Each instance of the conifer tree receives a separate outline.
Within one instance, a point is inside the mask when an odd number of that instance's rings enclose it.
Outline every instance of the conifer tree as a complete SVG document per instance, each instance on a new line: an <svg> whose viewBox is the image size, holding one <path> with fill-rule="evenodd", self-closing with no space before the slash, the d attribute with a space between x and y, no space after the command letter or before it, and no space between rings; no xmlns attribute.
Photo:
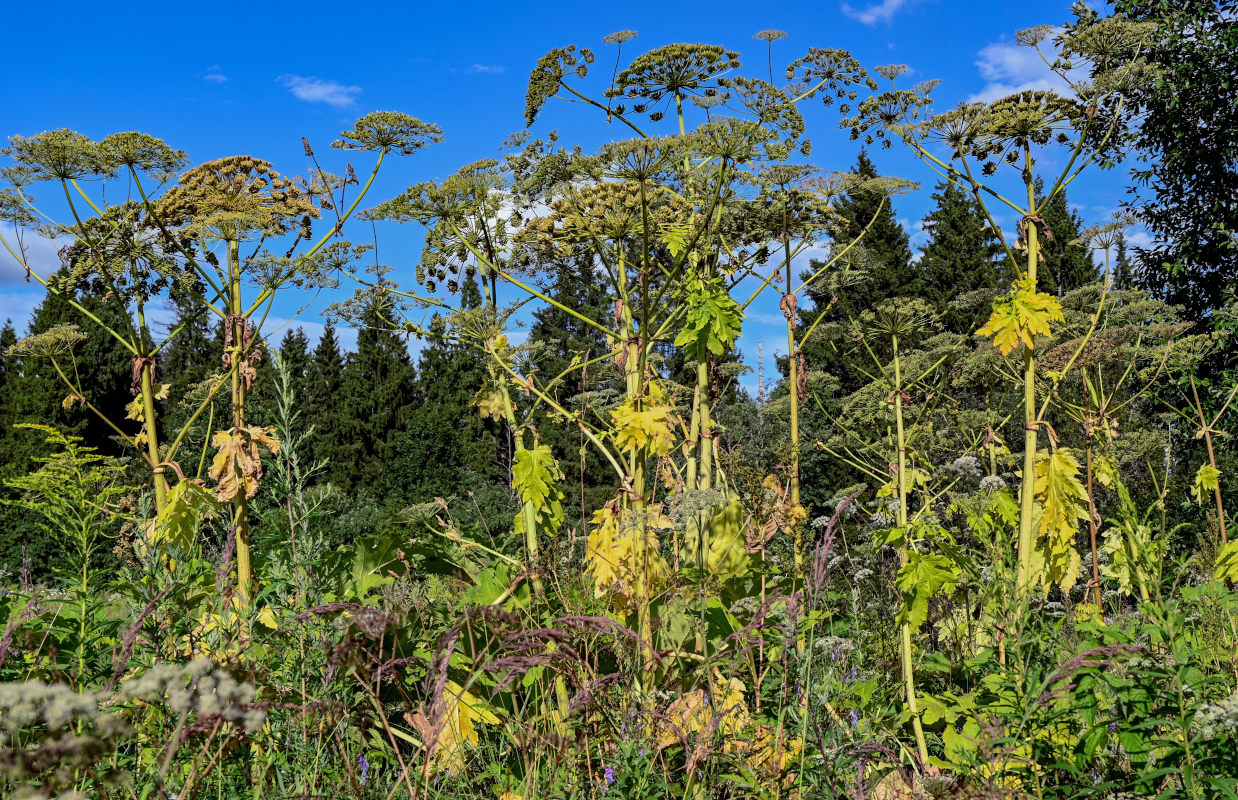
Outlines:
<svg viewBox="0 0 1238 800"><path fill-rule="evenodd" d="M1115 289L1127 289L1132 288L1132 268L1127 249L1127 242L1124 232L1118 231L1116 246L1116 254L1111 278Z"/></svg>
<svg viewBox="0 0 1238 800"><path fill-rule="evenodd" d="M9 355L7 351L18 340L11 319L6 319L4 326L0 330L0 399L6 396L5 389L10 375L14 374L15 357Z"/></svg>
<svg viewBox="0 0 1238 800"><path fill-rule="evenodd" d="M343 402L343 385L345 361L334 326L328 322L314 350L308 366L308 377L304 396L307 421L314 426L313 452L314 460L327 459L329 463L327 473L330 481L338 483L343 473L336 471L342 462L344 437Z"/></svg>
<svg viewBox="0 0 1238 800"><path fill-rule="evenodd" d="M411 411L415 373L404 337L395 332L397 325L390 308L376 301L361 316L357 351L349 357L344 370L342 389L343 401L342 411L344 440L339 444L339 460L329 472L344 485L351 487L363 486L380 487L384 485L387 466L395 452L395 440Z"/></svg>
<svg viewBox="0 0 1238 800"><path fill-rule="evenodd" d="M845 245L855 240L870 225L862 240L864 269L868 273L863 280L840 293L833 314L840 318L854 317L863 310L872 308L886 298L918 293L919 289L912 280L910 238L897 219L890 201L872 192L857 192L846 196L838 205L840 219L829 231L832 240ZM853 172L862 178L869 179L879 177L876 168L865 150L861 150ZM831 297L817 284L806 291L817 308L824 308ZM808 278L818 267L811 267L802 277Z"/></svg>
<svg viewBox="0 0 1238 800"><path fill-rule="evenodd" d="M286 331L279 348L280 359L287 367L295 389L297 397L305 397L311 362L308 338L301 327Z"/></svg>
<svg viewBox="0 0 1238 800"><path fill-rule="evenodd" d="M477 351L435 334L427 339L419 357L408 418L395 440L395 454L387 475L390 497L400 502L424 502L439 497L464 496L466 492L494 476L496 461L495 423L485 420L474 405L474 397L483 384L484 372ZM477 308L481 302L480 292L475 281L469 278L461 286L461 309ZM442 319L436 316L428 328L437 334L442 328Z"/></svg>
<svg viewBox="0 0 1238 800"><path fill-rule="evenodd" d="M5 428L0 437L0 479L26 474L37 466L31 459L42 450L42 437L33 431L13 429L14 422L34 422L53 425L84 439L83 443L109 455L122 453L109 426L77 403L65 402L71 392L49 359L35 356L7 356L7 352L17 338L9 325L0 334L4 354L3 411L0 416ZM100 412L119 424L128 425L127 433L136 433L137 423L127 422L125 407L133 397L130 353L98 325L82 325L81 314L62 293L49 293L35 310L26 335L37 335L60 325L75 324L85 337L73 347L71 359L68 354L58 357L61 367L80 391ZM16 571L20 566L24 552L30 558L36 577L42 577L58 555L55 542L42 534L29 515L13 508L0 509L0 568ZM122 308L91 294L77 293L74 298L80 305L112 327L123 327Z"/></svg>
<svg viewBox="0 0 1238 800"><path fill-rule="evenodd" d="M950 301L966 293L983 289L998 289L1008 285L1011 277L999 240L989 226L976 200L962 189L950 182L939 183L933 197L937 205L924 221L924 228L929 238L922 248L918 269L918 283L923 297L940 312L945 313L947 326L958 332L968 333L988 318L991 308L985 307L966 314L946 312Z"/></svg>
<svg viewBox="0 0 1238 800"><path fill-rule="evenodd" d="M1043 249L1043 260L1040 274L1044 291L1060 297L1077 288L1095 282L1098 278L1098 272L1086 247L1078 241L1080 233L1085 226L1079 216L1069 208L1065 188L1049 200L1041 213L1047 230L1051 232L1053 239L1046 238ZM1038 182L1036 188L1038 203L1043 202L1043 184Z"/></svg>
<svg viewBox="0 0 1238 800"><path fill-rule="evenodd" d="M76 325L86 338L73 347L72 358L61 357L62 368L89 402L111 421L123 423L126 417L126 407L133 397L130 353L98 325L83 325L83 317L64 294L48 293L33 313L26 335L31 336L43 333L59 325ZM74 404L63 402L71 392L48 358L21 357L13 361L18 374L10 379L9 391L15 403L14 422L28 421L55 425L84 438L83 444L108 455L119 453L119 448L113 440L114 431L97 416ZM78 292L72 299L117 330L126 324L118 301L106 302L98 296ZM41 437L18 436L37 447ZM136 425L131 425L130 433L136 433Z"/></svg>

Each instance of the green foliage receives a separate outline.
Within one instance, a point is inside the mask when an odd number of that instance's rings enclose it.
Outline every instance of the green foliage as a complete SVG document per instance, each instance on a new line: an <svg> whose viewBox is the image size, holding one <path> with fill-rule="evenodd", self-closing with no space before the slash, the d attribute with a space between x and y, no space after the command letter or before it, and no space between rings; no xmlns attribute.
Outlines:
<svg viewBox="0 0 1238 800"><path fill-rule="evenodd" d="M918 631L928 618L928 603L934 597L952 592L958 584L961 576L959 569L948 556L937 554L923 554L917 551L910 551L905 565L900 568L895 582L902 599L896 618L898 624L908 624L914 632ZM925 719L926 723L931 724L931 720Z"/></svg>
<svg viewBox="0 0 1238 800"><path fill-rule="evenodd" d="M1226 304L1227 291L1238 279L1238 250L1234 245L1238 208L1232 201L1238 182L1235 155L1238 151L1237 85L1231 78L1238 63L1238 27L1234 23L1235 4L1230 0L1118 0L1114 5L1115 12L1156 25L1155 43L1146 55L1156 79L1136 83L1128 94L1125 112L1135 124L1129 136L1145 162L1131 170L1137 189L1132 205L1152 235L1154 244L1136 249L1134 275L1139 284L1168 302L1184 306L1191 318L1200 318ZM1180 131L1193 127L1206 135L1184 137Z"/></svg>
<svg viewBox="0 0 1238 800"><path fill-rule="evenodd" d="M530 449L517 448L512 461L512 487L523 502L532 506L536 512L539 528L552 535L558 532L564 518L562 503L564 494L557 488L563 477L558 465L548 446L538 443ZM518 517L516 525L517 533L523 534L523 517Z"/></svg>
<svg viewBox="0 0 1238 800"><path fill-rule="evenodd" d="M691 287L687 297L687 309L684 326L673 342L676 347L684 347L688 357L699 362L721 355L733 348L740 331L743 313L738 304L724 289L720 279L715 278L708 282L697 279Z"/></svg>

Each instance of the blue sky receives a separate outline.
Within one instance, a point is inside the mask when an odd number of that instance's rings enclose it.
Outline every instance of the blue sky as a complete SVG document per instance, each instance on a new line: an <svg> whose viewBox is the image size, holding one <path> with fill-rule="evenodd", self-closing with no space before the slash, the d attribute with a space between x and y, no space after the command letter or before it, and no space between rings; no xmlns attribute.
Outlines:
<svg viewBox="0 0 1238 800"><path fill-rule="evenodd" d="M370 196L376 203L423 179L444 177L466 162L495 155L505 136L521 128L528 71L549 48L572 43L595 48L600 64L590 85L599 93L614 52L601 38L619 29L637 30L640 36L625 46L625 57L671 42L707 42L737 50L754 72L765 64L765 43L751 39L759 29L787 30L789 38L775 43L775 69L802 55L809 46L847 48L865 65L908 63L913 80L940 78L935 102L943 110L962 100L998 97L1015 90L1056 85L1035 52L1013 44L1019 28L1068 20L1070 0L1010 4L967 0L822 0L792 3L717 2L708 4L639 1L621 3L299 3L125 4L19 4L6 11L6 28L26 35L5 37L6 80L0 85L1 135L31 134L66 126L98 139L116 131L140 129L186 151L194 163L243 152L265 158L286 174L306 169L300 137L308 136L328 170L340 163L326 145L359 114L381 109L400 110L443 127L445 142L386 167ZM921 191L896 201L896 212L919 245L918 221L928 212L933 175L898 148L871 153L881 172L924 182ZM590 147L623 134L583 107L553 103L543 113L534 131L559 130L565 140ZM806 113L814 146L811 162L825 169L848 169L859 147L837 129L837 113L817 108ZM1125 167L1072 184L1070 199L1087 221L1104 221L1125 197ZM751 312L741 344L747 362L756 366L756 342L764 342L767 375L772 374L774 354L786 351L776 297ZM21 331L41 295L6 254L0 256L0 318L10 317ZM410 281L420 249L416 230L390 228L378 232L384 260ZM335 297L321 296L295 320L315 339L322 328L321 310ZM295 316L310 297L290 292L272 312L283 320ZM55 244L34 242L32 264L54 267ZM360 174L371 165L364 158L353 161ZM356 240L367 240L369 231L352 230Z"/></svg>

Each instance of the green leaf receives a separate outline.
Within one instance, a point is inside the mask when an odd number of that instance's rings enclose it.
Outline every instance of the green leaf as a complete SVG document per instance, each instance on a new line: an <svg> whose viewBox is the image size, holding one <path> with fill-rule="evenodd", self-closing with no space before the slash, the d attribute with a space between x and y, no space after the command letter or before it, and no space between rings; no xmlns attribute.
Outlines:
<svg viewBox="0 0 1238 800"><path fill-rule="evenodd" d="M166 504L162 514L158 516L150 537L153 543L164 542L179 550L187 550L191 545L201 521L210 519L222 511L222 507L216 498L213 490L196 481L184 480L168 490Z"/></svg>
<svg viewBox="0 0 1238 800"><path fill-rule="evenodd" d="M896 585L903 599L896 618L899 624L908 623L913 631L918 630L927 619L929 600L937 595L950 592L957 586L961 576L959 568L948 557L938 554L923 554L913 550L908 553L907 563L900 569L896 579Z"/></svg>
<svg viewBox="0 0 1238 800"><path fill-rule="evenodd" d="M1190 492L1197 502L1202 505L1205 501L1205 495L1215 492L1219 485L1219 479L1222 474L1220 470L1208 464L1200 465Z"/></svg>
<svg viewBox="0 0 1238 800"><path fill-rule="evenodd" d="M1229 541L1219 550L1216 565L1215 578L1219 581L1238 582L1238 538Z"/></svg>
<svg viewBox="0 0 1238 800"><path fill-rule="evenodd" d="M703 280L698 278L690 282L684 326L674 341L675 345L686 349L689 357L701 363L711 355L720 356L732 348L740 332L744 313L734 299L730 297L720 279Z"/></svg>

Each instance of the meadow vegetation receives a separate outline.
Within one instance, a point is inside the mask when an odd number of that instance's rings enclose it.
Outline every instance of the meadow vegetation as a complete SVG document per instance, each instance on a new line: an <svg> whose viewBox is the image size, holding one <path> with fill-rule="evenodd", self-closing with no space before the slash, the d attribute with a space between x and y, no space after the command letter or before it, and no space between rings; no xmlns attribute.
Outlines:
<svg viewBox="0 0 1238 800"><path fill-rule="evenodd" d="M1238 549L1234 524L1238 372L1232 199L1176 180L1190 170L1233 177L1233 132L1207 149L1166 132L1188 118L1207 129L1221 99L1168 107L1208 69L1228 76L1238 45L1231 3L1122 3L1107 17L1079 5L1071 20L1018 33L1071 87L937 109L933 81L908 85L905 66L864 66L845 50L813 48L777 71L786 33L760 31L746 56L713 44L674 44L635 54L632 30L544 54L530 74L524 125L501 152L385 199L371 196L375 175L416 161L445 132L398 111L366 114L332 143L332 159L303 139L307 170L294 177L249 154L190 166L184 153L144 132L94 139L67 129L9 138L0 194L3 246L48 292L24 337L0 332L0 795L17 798L751 798L1238 798ZM1123 215L1088 226L1065 199L1074 180L1138 158L1137 198ZM329 320L359 329L357 351L345 354L331 325L312 350L304 333L267 324L275 299L342 287ZM786 324L779 374L745 392L739 348L748 314L771 297ZM853 169L821 169L855 154L814 150L807 107L822 104L862 149ZM927 243L915 258L892 203L926 183L935 192ZM878 174L867 148L907 148L922 167L901 179ZM589 152L548 129L573 114L613 139ZM40 275L27 258L32 235L62 243L59 270ZM398 224L424 232L421 254L377 245ZM1158 233L1155 248L1127 249L1126 234L1139 223ZM151 317L166 304L177 312L166 332Z"/></svg>

